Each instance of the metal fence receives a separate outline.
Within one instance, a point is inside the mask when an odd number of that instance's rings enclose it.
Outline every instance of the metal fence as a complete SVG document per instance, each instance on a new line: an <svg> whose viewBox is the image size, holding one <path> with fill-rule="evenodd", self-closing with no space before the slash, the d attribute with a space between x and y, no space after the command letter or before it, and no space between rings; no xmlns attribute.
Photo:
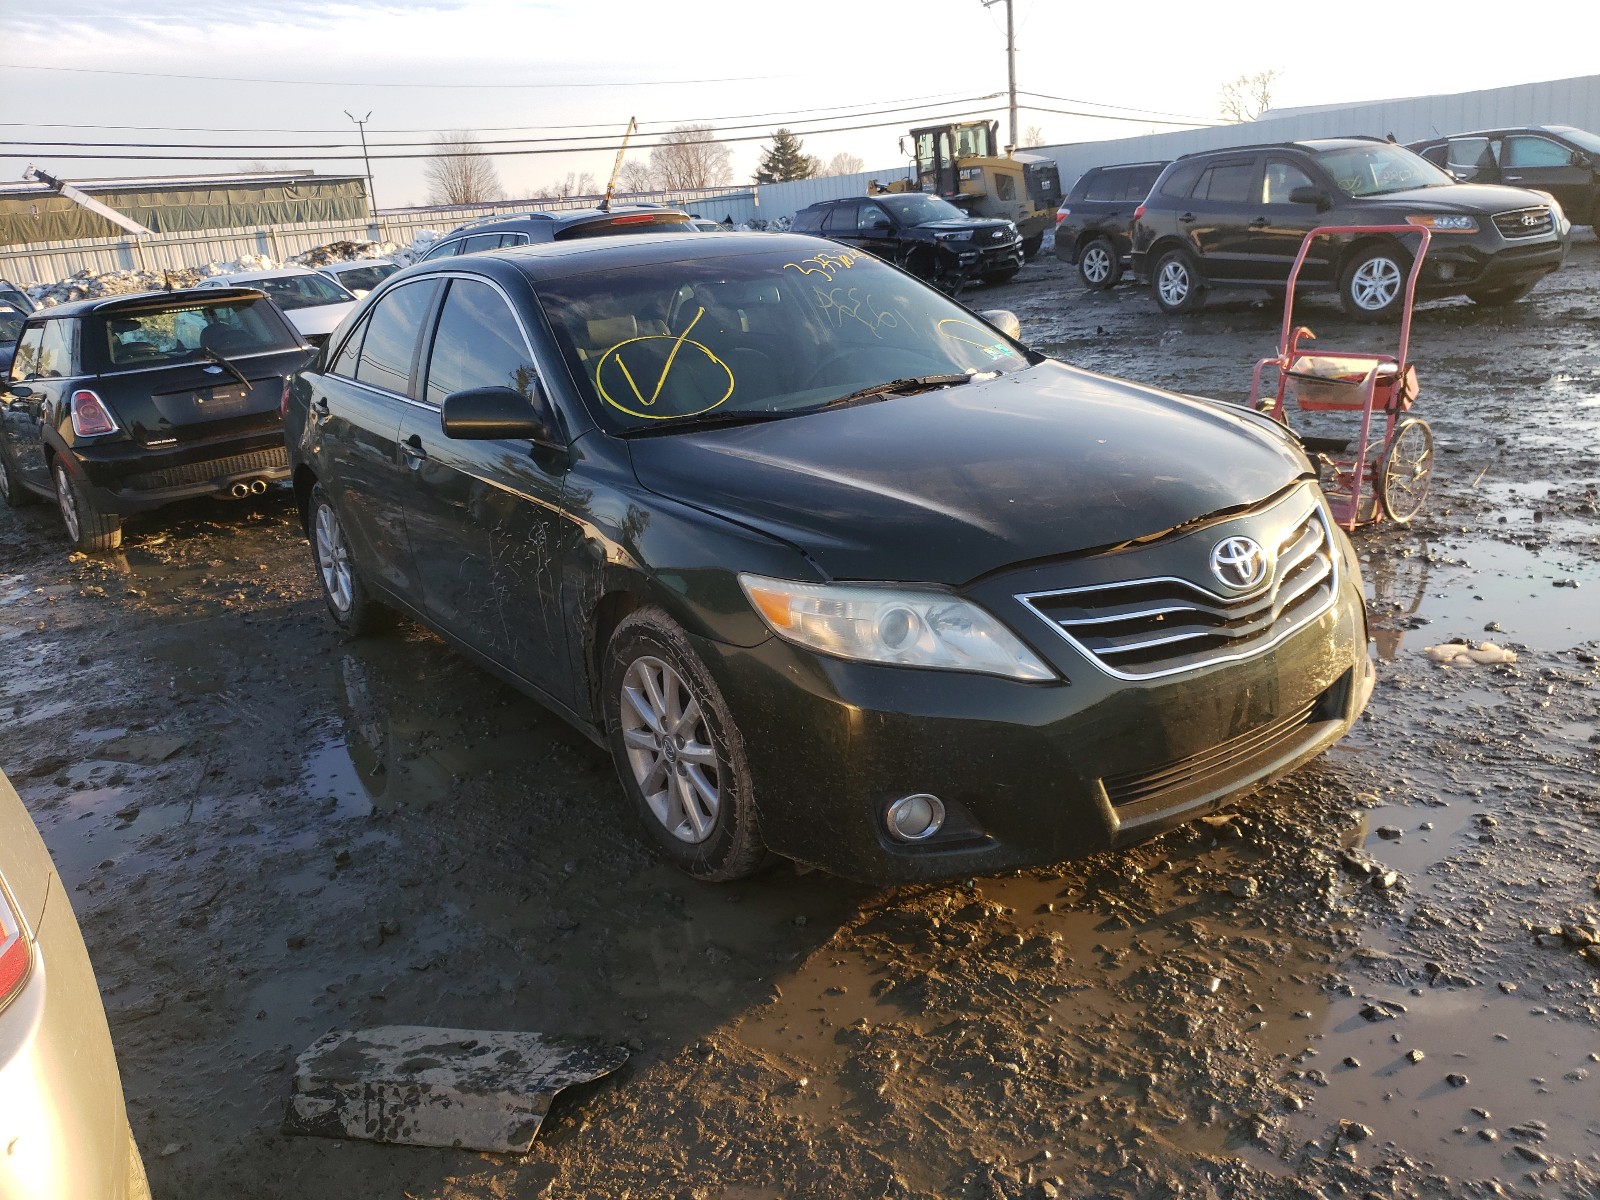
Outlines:
<svg viewBox="0 0 1600 1200"><path fill-rule="evenodd" d="M499 203L479 206L417 209L383 214L375 220L292 223L274 226L51 242L0 248L0 277L21 284L58 282L81 272L97 274L126 270L159 271L196 267L212 262L229 262L251 255L265 255L277 263L334 241L389 241L408 246L423 230L447 231L467 221L540 209L545 211L590 208L598 201L597 196ZM718 188L681 192L653 192L617 197L617 203L654 202L705 213L708 208L721 220L724 201L741 212L753 208L751 188Z"/></svg>

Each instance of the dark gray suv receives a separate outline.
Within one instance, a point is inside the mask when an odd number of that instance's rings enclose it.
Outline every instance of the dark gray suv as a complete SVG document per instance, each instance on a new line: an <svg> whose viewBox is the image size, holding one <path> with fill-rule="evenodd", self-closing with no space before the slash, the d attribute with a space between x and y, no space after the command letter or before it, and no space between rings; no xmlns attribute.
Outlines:
<svg viewBox="0 0 1600 1200"><path fill-rule="evenodd" d="M652 205L635 205L600 209L565 211L533 211L517 214L503 214L468 223L454 229L429 248L420 261L425 261L522 245L597 236L645 233L698 232L688 213Z"/></svg>

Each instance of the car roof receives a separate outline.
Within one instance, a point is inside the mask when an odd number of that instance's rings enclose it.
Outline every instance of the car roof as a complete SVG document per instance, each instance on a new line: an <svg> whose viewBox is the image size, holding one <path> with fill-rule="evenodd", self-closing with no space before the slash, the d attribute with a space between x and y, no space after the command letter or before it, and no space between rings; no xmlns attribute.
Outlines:
<svg viewBox="0 0 1600 1200"><path fill-rule="evenodd" d="M531 210L520 213L504 213L467 222L454 228L439 238L440 242L465 234L513 230L531 223L548 225L552 231L587 222L633 213L677 215L689 220L689 214L683 210L655 204L641 203L628 205L614 205L604 210L597 208L559 211Z"/></svg>
<svg viewBox="0 0 1600 1200"><path fill-rule="evenodd" d="M374 266L391 265L397 265L393 259L388 257L380 257L338 261L322 264L315 269L319 271L341 271Z"/></svg>
<svg viewBox="0 0 1600 1200"><path fill-rule="evenodd" d="M1380 138L1364 135L1352 135L1344 137L1311 139L1288 142L1250 144L1215 148L1182 155L1174 162L1180 162L1205 157L1219 156L1236 153L1247 153L1265 150L1297 150L1311 153L1362 146L1391 144Z"/></svg>
<svg viewBox="0 0 1600 1200"><path fill-rule="evenodd" d="M207 279L227 282L243 282L308 275L316 273L313 269L295 265L282 266L284 267L224 273L211 276Z"/></svg>
<svg viewBox="0 0 1600 1200"><path fill-rule="evenodd" d="M799 234L764 234L757 240L742 232L706 232L690 238L677 234L640 234L609 238L589 238L498 249L495 253L447 257L419 263L385 281L385 285L434 273L469 270L493 277L520 276L535 282L633 266L747 255L761 249L807 257L817 253L819 247L840 247L821 238Z"/></svg>
<svg viewBox="0 0 1600 1200"><path fill-rule="evenodd" d="M1170 160L1152 160L1144 162L1112 164L1090 168L1085 174L1096 172L1118 171L1135 169L1164 168Z"/></svg>
<svg viewBox="0 0 1600 1200"><path fill-rule="evenodd" d="M213 304L236 298L263 298L265 294L256 289L245 287L195 287L106 296L64 303L36 310L30 317L53 318L70 317L124 310L187 305L198 303Z"/></svg>
<svg viewBox="0 0 1600 1200"><path fill-rule="evenodd" d="M1486 137L1529 132L1545 133L1560 137L1569 131L1578 131L1577 127L1566 125L1526 125L1455 133L1416 141L1408 144L1413 145L1431 145L1444 143L1454 139L1478 137Z"/></svg>

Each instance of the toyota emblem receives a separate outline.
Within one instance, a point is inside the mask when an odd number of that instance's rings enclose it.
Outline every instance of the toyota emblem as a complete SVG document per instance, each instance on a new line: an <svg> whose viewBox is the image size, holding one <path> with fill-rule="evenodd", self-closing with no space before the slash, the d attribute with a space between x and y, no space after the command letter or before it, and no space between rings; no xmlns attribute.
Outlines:
<svg viewBox="0 0 1600 1200"><path fill-rule="evenodd" d="M1210 563L1214 575L1225 585L1234 589L1245 589L1255 586L1265 578L1268 568L1267 555L1262 546L1250 537L1234 536L1217 543L1211 552Z"/></svg>

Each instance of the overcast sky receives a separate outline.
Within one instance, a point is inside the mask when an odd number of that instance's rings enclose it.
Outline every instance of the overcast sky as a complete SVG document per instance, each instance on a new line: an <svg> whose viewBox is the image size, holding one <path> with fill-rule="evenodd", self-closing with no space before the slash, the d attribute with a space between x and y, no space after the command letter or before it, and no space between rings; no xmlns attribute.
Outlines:
<svg viewBox="0 0 1600 1200"><path fill-rule="evenodd" d="M0 178L17 179L29 161L68 178L242 170L250 161L360 173L360 158L316 162L313 155L350 153L354 128L344 113L372 114L367 133L374 144L427 140L432 131L465 127L488 139L621 130L630 115L655 124L707 119L719 126L754 125L727 135L763 137L781 123L803 128L829 113L887 108L931 98L963 100L1005 90L1004 4L985 9L978 0L904 0L891 4L668 4L630 0L495 3L490 0L422 0L373 4L192 0L53 0L48 4L4 0L0 13L4 138L9 141L244 142L264 144L236 162L69 160L64 149L20 149L0 158ZM1493 36L1480 37L1453 7L1432 10L1350 0L1332 18L1326 6L1205 6L1156 0L1116 9L1124 36L1105 22L1085 28L1082 7L1045 0L1016 0L1019 88L1109 106L1215 119L1221 84L1242 74L1277 68L1274 104L1283 107L1473 89L1596 72L1600 11L1568 19L1567 38L1540 38L1537 52L1507 54ZM893 121L887 128L804 136L805 150L825 159L847 150L878 170L899 164L897 137L923 118L987 108L1004 123L1003 100L835 120L834 126ZM495 162L508 196L523 196L571 171L609 175L611 152L500 157ZM1019 124L1040 127L1051 142L1128 136L1157 126L1024 110ZM426 202L421 162L374 160L375 191L384 207ZM761 142L732 144L737 179L753 174ZM220 128L293 133L199 133L107 128L116 125ZM1084 105L1040 100L1042 108L1073 109ZM1435 25L1427 13L1455 14Z"/></svg>

